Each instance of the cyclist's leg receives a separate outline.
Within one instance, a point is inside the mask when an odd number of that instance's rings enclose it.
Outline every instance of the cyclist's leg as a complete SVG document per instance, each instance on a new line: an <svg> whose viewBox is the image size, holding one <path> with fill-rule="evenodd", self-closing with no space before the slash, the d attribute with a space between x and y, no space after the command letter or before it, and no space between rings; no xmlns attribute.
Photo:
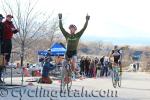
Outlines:
<svg viewBox="0 0 150 100"><path fill-rule="evenodd" d="M77 56L75 55L73 56L72 57L73 71L74 69L74 72L77 67Z"/></svg>
<svg viewBox="0 0 150 100"><path fill-rule="evenodd" d="M115 78L114 77L115 81L119 81L120 69L119 62L117 60L114 62L115 66L116 67L113 67L114 76Z"/></svg>
<svg viewBox="0 0 150 100"><path fill-rule="evenodd" d="M73 69L72 56L70 52L68 50L65 56L65 63L69 63L71 64L71 72L68 73L72 74L74 73L72 73ZM69 78L70 77L66 74L65 76L67 80ZM65 66L66 64L62 66L66 67ZM68 67L67 69L69 69ZM71 75L73 76L75 75Z"/></svg>
<svg viewBox="0 0 150 100"><path fill-rule="evenodd" d="M117 70L118 70L116 66L114 69L114 73L115 81L117 81L118 75L116 74L118 74Z"/></svg>
<svg viewBox="0 0 150 100"><path fill-rule="evenodd" d="M63 67L62 72L62 79L65 85L66 84L70 82L70 79L69 74L70 74L65 67Z"/></svg>
<svg viewBox="0 0 150 100"><path fill-rule="evenodd" d="M73 58L72 52L71 54L68 50L65 56L66 61L70 61L68 63L72 64L71 65L71 70L74 71L74 67Z"/></svg>
<svg viewBox="0 0 150 100"><path fill-rule="evenodd" d="M75 80L75 74L77 66L77 56L75 55L73 55L71 60L72 66L72 72L73 80Z"/></svg>

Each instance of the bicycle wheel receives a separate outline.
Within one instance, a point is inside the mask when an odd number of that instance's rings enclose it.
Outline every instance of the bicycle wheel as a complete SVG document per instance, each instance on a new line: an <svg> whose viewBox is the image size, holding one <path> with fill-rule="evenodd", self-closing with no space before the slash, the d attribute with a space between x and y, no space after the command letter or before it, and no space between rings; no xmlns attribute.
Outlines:
<svg viewBox="0 0 150 100"><path fill-rule="evenodd" d="M72 84L72 80L68 83L67 84L67 91L70 92Z"/></svg>
<svg viewBox="0 0 150 100"><path fill-rule="evenodd" d="M71 89L71 86L72 86L72 70L71 70L71 67L69 67L69 69L67 70L67 74L69 79L68 81L70 81L67 83L67 91L70 92ZM70 65L69 65L70 66Z"/></svg>
<svg viewBox="0 0 150 100"><path fill-rule="evenodd" d="M116 75L115 76L115 71L113 71L112 76L112 83L114 88L116 88L117 84Z"/></svg>
<svg viewBox="0 0 150 100"><path fill-rule="evenodd" d="M64 76L64 69L62 69L62 74L60 87L60 92L64 92L65 90L66 82L65 84L64 78L65 74Z"/></svg>
<svg viewBox="0 0 150 100"><path fill-rule="evenodd" d="M67 89L65 89L66 85L64 81L65 80L61 80L61 87L60 85L61 92L63 92Z"/></svg>

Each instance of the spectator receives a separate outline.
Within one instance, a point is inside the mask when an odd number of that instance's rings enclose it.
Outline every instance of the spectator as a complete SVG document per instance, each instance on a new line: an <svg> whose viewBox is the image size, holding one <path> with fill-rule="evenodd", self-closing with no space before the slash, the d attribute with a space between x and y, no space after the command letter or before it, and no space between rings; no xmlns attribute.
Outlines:
<svg viewBox="0 0 150 100"><path fill-rule="evenodd" d="M139 70L140 65L139 62L136 63L137 69L138 72Z"/></svg>
<svg viewBox="0 0 150 100"><path fill-rule="evenodd" d="M103 66L105 64L103 63L104 61L105 56L102 56L102 58L100 60L101 65Z"/></svg>
<svg viewBox="0 0 150 100"><path fill-rule="evenodd" d="M85 63L85 58L83 57L81 57L80 64L80 75L84 75L84 71Z"/></svg>
<svg viewBox="0 0 150 100"><path fill-rule="evenodd" d="M99 61L96 67L96 76L97 78L100 77L101 64L100 61Z"/></svg>
<svg viewBox="0 0 150 100"><path fill-rule="evenodd" d="M95 65L95 60L93 58L90 63L89 70L89 77L94 77L94 71L95 73L94 69Z"/></svg>
<svg viewBox="0 0 150 100"><path fill-rule="evenodd" d="M95 59L92 59L90 65L90 77L96 77L96 68L95 63Z"/></svg>
<svg viewBox="0 0 150 100"><path fill-rule="evenodd" d="M109 64L109 59L110 58L106 57L104 59L104 64L103 69L104 67L104 71L103 76L104 74L107 78L108 74L108 70Z"/></svg>
<svg viewBox="0 0 150 100"><path fill-rule="evenodd" d="M6 53L5 57L6 63L7 66L8 64L8 63L10 60L11 53L12 47L12 40L13 34L16 34L19 30L20 29L16 29L11 20L12 20L13 16L12 15L8 15L7 14L6 19L3 24L4 24L4 48L3 53Z"/></svg>
<svg viewBox="0 0 150 100"><path fill-rule="evenodd" d="M4 42L3 40L4 36L4 26L2 22L2 21L4 18L2 14L0 14L0 84L3 83L4 83L1 78L4 65L4 57L2 53L2 49L3 47L2 46Z"/></svg>
<svg viewBox="0 0 150 100"><path fill-rule="evenodd" d="M89 60L88 55L85 60L85 73L88 78L89 75L89 71L90 59Z"/></svg>
<svg viewBox="0 0 150 100"><path fill-rule="evenodd" d="M100 76L102 77L104 74L104 60L105 56L102 56L101 60L100 58L101 69Z"/></svg>
<svg viewBox="0 0 150 100"><path fill-rule="evenodd" d="M95 65L93 71L94 77L96 77L97 72L97 68L99 61L99 60L96 56L95 58Z"/></svg>
<svg viewBox="0 0 150 100"><path fill-rule="evenodd" d="M133 71L136 72L136 64L134 62L133 67Z"/></svg>
<svg viewBox="0 0 150 100"><path fill-rule="evenodd" d="M3 42L4 38L4 26L2 22L2 21L4 18L2 14L0 14L0 52L1 54L2 45L4 41Z"/></svg>
<svg viewBox="0 0 150 100"><path fill-rule="evenodd" d="M96 66L99 62L99 60L96 56L95 60L95 64Z"/></svg>
<svg viewBox="0 0 150 100"><path fill-rule="evenodd" d="M54 67L49 61L49 58L47 58L49 57L45 58L45 61L42 72L42 78L40 78L39 83L43 83L50 84L52 83L52 80L49 76L49 72L54 69L55 69L55 65Z"/></svg>
<svg viewBox="0 0 150 100"><path fill-rule="evenodd" d="M63 66L62 65L62 57L61 56L57 56L55 60L56 65L59 67Z"/></svg>

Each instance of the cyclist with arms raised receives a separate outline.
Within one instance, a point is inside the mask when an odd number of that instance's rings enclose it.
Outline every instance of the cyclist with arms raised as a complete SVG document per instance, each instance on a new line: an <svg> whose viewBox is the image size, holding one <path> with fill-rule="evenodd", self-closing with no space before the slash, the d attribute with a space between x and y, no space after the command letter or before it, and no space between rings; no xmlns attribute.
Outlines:
<svg viewBox="0 0 150 100"><path fill-rule="evenodd" d="M62 13L58 14L59 18L59 26L61 31L66 39L67 43L67 49L65 57L67 60L67 58L71 58L72 67L72 71L75 72L75 70L77 66L76 67L77 59L77 49L80 37L81 37L87 27L89 19L90 19L90 17L88 14L86 17L86 21L83 28L78 32L76 34L77 28L75 25L71 24L69 27L70 33L69 33L63 28L62 19L62 14L60 14Z"/></svg>

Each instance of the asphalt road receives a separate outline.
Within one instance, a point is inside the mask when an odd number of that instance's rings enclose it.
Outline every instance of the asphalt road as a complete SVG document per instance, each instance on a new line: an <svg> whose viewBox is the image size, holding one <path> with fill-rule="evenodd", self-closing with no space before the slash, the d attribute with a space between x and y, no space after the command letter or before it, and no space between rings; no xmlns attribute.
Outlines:
<svg viewBox="0 0 150 100"><path fill-rule="evenodd" d="M107 77L99 78L95 78L97 79L91 78L87 78L83 80L79 80L73 81L73 83L72 90L70 94L66 93L60 93L60 82L57 80L53 82L54 83L50 85L42 84L38 84L35 82L33 82L33 86L29 86L29 85L25 87L21 87L13 89L7 89L1 88L0 91L0 100L150 100L150 74L148 74L140 72L124 72L122 78L122 87L120 88L113 88L112 84L111 77L105 78ZM21 78L14 78L13 81L15 83L19 83L20 79ZM25 80L33 78L31 77L29 78L25 78ZM10 79L6 79L6 80L8 83ZM28 84L28 82L27 82L23 85Z"/></svg>

